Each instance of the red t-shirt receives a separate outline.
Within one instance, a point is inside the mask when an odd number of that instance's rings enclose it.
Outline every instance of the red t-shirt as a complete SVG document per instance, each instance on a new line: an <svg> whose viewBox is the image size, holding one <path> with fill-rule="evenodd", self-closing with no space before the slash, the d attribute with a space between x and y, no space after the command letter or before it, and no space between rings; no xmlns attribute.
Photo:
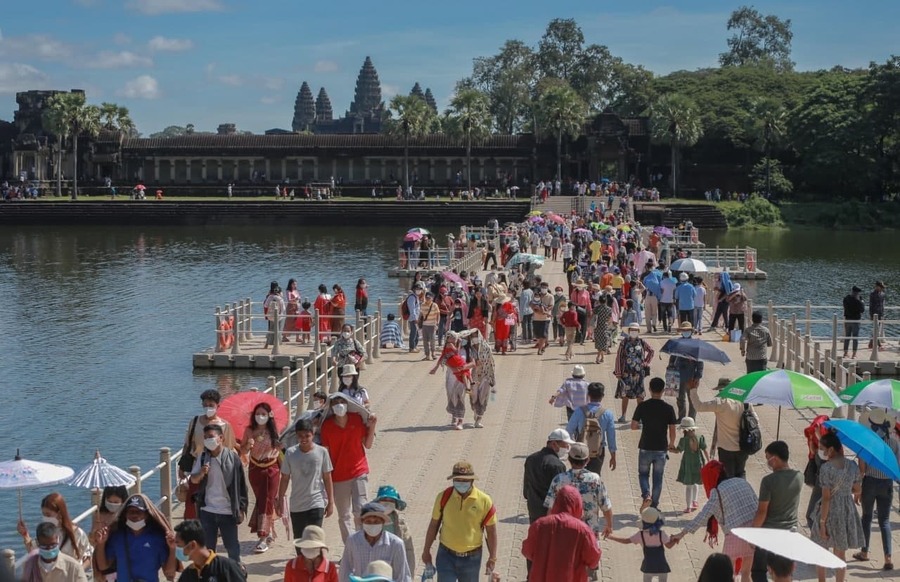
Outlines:
<svg viewBox="0 0 900 582"><path fill-rule="evenodd" d="M333 467L332 476L333 482L347 481L369 473L369 469L363 443L367 433L367 428L359 414L355 413L348 413L346 426L342 428L337 425L333 417L326 418L320 430L321 444L328 449Z"/></svg>

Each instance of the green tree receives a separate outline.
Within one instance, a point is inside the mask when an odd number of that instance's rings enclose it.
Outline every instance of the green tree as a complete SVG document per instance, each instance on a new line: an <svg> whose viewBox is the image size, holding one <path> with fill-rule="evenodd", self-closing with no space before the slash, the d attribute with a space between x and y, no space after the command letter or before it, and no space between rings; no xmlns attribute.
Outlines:
<svg viewBox="0 0 900 582"><path fill-rule="evenodd" d="M112 103L105 102L100 104L100 117L102 124L102 128L111 131L119 131L127 135L131 133L135 128L134 124L130 116L128 108Z"/></svg>
<svg viewBox="0 0 900 582"><path fill-rule="evenodd" d="M671 150L671 174L670 178L673 197L677 196L679 157L681 148L694 145L703 134L703 129L695 103L685 96L678 94L671 94L660 97L651 109L651 124L654 138L669 145Z"/></svg>
<svg viewBox="0 0 900 582"><path fill-rule="evenodd" d="M878 178L878 190L882 195L900 192L900 127L900 57L893 56L883 64L871 63L868 70L868 79L865 96L871 104L870 121L875 133L874 138Z"/></svg>
<svg viewBox="0 0 900 582"><path fill-rule="evenodd" d="M552 136L556 138L557 169L556 176L559 181L563 179L561 166L562 154L562 140L564 135L575 136L579 135L584 125L588 111L585 103L577 93L566 83L549 84L539 95L535 107L535 120L541 133Z"/></svg>
<svg viewBox="0 0 900 582"><path fill-rule="evenodd" d="M747 109L746 125L747 139L751 146L763 152L766 169L766 177L764 190L759 189L756 191L763 191L767 198L771 195L771 175L770 171L771 146L783 138L786 131L787 111L778 100L770 98L756 98L751 101Z"/></svg>
<svg viewBox="0 0 900 582"><path fill-rule="evenodd" d="M645 69L639 65L634 65L619 61L613 65L610 80L610 87L608 93L609 103L614 112L622 117L632 117L645 115L655 98L656 93L653 83L654 76L652 72Z"/></svg>
<svg viewBox="0 0 900 582"><path fill-rule="evenodd" d="M390 100L388 112L387 129L388 134L404 137L404 181L403 186L405 191L409 186L409 137L418 137L427 134L433 128L436 116L433 111L422 98L414 95L396 95Z"/></svg>
<svg viewBox="0 0 900 582"><path fill-rule="evenodd" d="M719 55L721 66L742 66L750 64L772 64L776 69L785 71L792 70L794 63L790 60L791 44L793 36L790 19L782 20L773 15L764 15L752 7L742 6L733 12L727 23L727 29L735 32L727 41L728 51Z"/></svg>
<svg viewBox="0 0 900 582"><path fill-rule="evenodd" d="M78 170L79 166L78 151L78 141L80 136L97 137L101 128L101 111L99 107L87 104L84 93L59 93L52 96L48 102L48 116L62 136L70 135L72 139L72 147L74 162L72 200L77 199L78 191Z"/></svg>
<svg viewBox="0 0 900 582"><path fill-rule="evenodd" d="M70 129L66 119L66 115L62 104L56 103L56 94L48 101L48 107L43 114L43 126L56 137L56 161L55 165L56 181L56 197L62 196L62 168L63 154L65 147L65 143L68 138Z"/></svg>
<svg viewBox="0 0 900 582"><path fill-rule="evenodd" d="M584 38L583 32L574 19L557 19L552 20L548 25L544 34L538 44L537 58L540 72L542 76L568 80L577 72L583 50Z"/></svg>
<svg viewBox="0 0 900 582"><path fill-rule="evenodd" d="M489 108L496 130L501 133L512 134L522 129L529 114L531 99L531 93L536 82L536 56L533 50L520 40L507 40L497 55L490 57L479 57L474 59L472 75L468 81L470 87L479 89L487 95L489 100Z"/></svg>
<svg viewBox="0 0 900 582"><path fill-rule="evenodd" d="M765 157L754 166L749 176L751 180L753 191L757 193L765 192L767 200L774 193L778 198L790 195L793 191L793 185L791 181L785 177L780 160Z"/></svg>
<svg viewBox="0 0 900 582"><path fill-rule="evenodd" d="M457 91L450 103L449 117L455 121L450 126L448 133L462 135L466 140L467 188L471 192L471 148L473 139L482 139L490 134L490 127L491 123L488 98L485 94L475 89L464 88Z"/></svg>

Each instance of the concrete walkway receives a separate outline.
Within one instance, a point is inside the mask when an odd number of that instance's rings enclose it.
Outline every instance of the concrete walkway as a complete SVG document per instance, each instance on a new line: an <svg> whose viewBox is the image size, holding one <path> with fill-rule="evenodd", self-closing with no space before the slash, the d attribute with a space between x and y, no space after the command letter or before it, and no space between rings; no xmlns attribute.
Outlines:
<svg viewBox="0 0 900 582"><path fill-rule="evenodd" d="M445 406L443 371L430 377L431 363L422 361L422 355L385 349L380 359L361 375L361 382L369 391L373 410L379 417L377 438L369 456L371 497L380 485L393 484L409 505L404 515L416 540L417 562L436 495L446 487L452 463L464 459L472 462L479 478L475 485L491 495L498 509L500 546L497 567L504 581L525 580L525 561L519 552L528 528L526 505L521 493L524 457L542 447L548 432L565 424L565 410L551 407L546 401L578 362L586 367L588 381L601 381L607 386L605 406L614 406L617 418L620 412L619 402L612 399L615 386L610 356L603 365L594 364L593 346L587 344L576 351L574 361L564 362L563 349L554 346L539 358L533 348L521 347L516 353L495 357L498 381L496 400L489 403L483 429L473 429L471 410L464 431L451 430ZM637 531L640 499L637 481L637 445L639 433L618 424L618 469L612 472L605 468L603 474L613 506L616 534L629 535ZM279 526L280 538L265 555L251 554L255 541L246 525L241 527L242 549L252 582L281 580L286 563L295 553ZM666 553L673 572L669 581L694 581L711 550L703 541L702 529ZM613 581L639 580L640 547L602 542L601 579ZM687 520L683 517L684 487L675 481L680 457L673 455L666 469L665 485L660 507L666 518L666 531L676 533ZM802 432L815 413L784 410L780 437L789 443L797 467L802 470L806 462L806 447ZM736 344L722 344L734 362L728 365L708 364L700 389L701 398L709 400L720 377L736 378L744 372ZM881 546L878 531L872 531L873 562L850 564L849 579L881 579ZM761 452L748 461L748 479L757 490L761 478L768 472ZM759 411L766 443L774 439L777 409L763 406ZM335 516L324 523L334 560L343 553ZM553 285L563 282L561 262L548 262L539 273ZM711 441L714 416L701 412L698 431ZM667 359L654 357L651 374L663 376ZM813 568L799 567L797 580L816 579ZM657 351L667 337L659 335L648 338ZM810 489L806 487L801 502L801 515L805 511ZM704 334L703 339L719 341L717 334ZM417 563L415 579L422 573L422 563ZM900 545L900 538L895 531L894 546Z"/></svg>

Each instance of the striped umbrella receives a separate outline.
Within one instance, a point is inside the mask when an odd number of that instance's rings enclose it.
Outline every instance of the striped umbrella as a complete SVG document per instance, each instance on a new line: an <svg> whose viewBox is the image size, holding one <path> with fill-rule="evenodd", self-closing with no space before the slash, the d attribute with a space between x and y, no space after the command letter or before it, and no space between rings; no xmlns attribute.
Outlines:
<svg viewBox="0 0 900 582"><path fill-rule="evenodd" d="M72 478L67 481L67 485L88 489L101 489L110 486L131 486L135 481L135 477L126 471L107 462L100 454L99 450L97 450L93 461L77 472Z"/></svg>
<svg viewBox="0 0 900 582"><path fill-rule="evenodd" d="M850 405L875 407L900 410L900 381L891 379L873 379L854 384L846 388L839 397L842 402Z"/></svg>

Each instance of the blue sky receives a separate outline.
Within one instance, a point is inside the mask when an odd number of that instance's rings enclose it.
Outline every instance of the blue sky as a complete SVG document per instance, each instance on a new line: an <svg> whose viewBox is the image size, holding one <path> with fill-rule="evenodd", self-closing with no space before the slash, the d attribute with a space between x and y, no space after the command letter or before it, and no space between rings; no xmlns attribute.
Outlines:
<svg viewBox="0 0 900 582"><path fill-rule="evenodd" d="M352 100L356 76L366 55L371 56L378 71L386 100L396 93L407 93L416 81L432 90L442 110L451 95L455 81L471 72L472 58L494 54L506 39L517 38L535 46L551 18L576 18L589 43L607 44L613 54L662 74L675 70L715 66L728 34L724 27L731 11L740 5L713 0L684 0L677 2L582 0L551 2L532 0L457 0L449 2L395 0L310 2L303 0L42 0L34 3L9 0L0 15L0 119L12 119L16 90L84 88L90 102L113 101L129 107L139 130L146 135L168 125L193 123L198 130L214 130L219 123L234 122L240 128L258 132L275 127L290 128L295 97L302 81L308 81L315 95L321 85L327 89L336 115L342 115ZM757 10L793 20L793 59L801 70L828 68L836 64L855 68L900 53L900 37L896 34L900 13L898 0L872 0L860 6L845 0L795 0L791 2L755 2Z"/></svg>

